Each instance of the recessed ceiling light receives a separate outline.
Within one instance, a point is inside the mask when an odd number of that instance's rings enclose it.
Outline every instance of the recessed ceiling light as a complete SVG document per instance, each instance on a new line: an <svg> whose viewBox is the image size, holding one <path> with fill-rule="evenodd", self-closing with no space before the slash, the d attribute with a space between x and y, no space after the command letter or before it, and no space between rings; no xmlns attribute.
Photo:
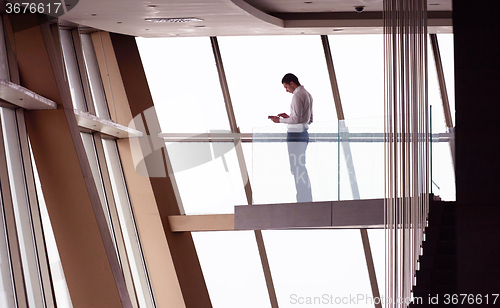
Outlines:
<svg viewBox="0 0 500 308"><path fill-rule="evenodd" d="M185 17L181 18L147 18L144 20L148 21L161 23L162 22L180 23L191 22L198 22L203 21L203 19L192 17Z"/></svg>
<svg viewBox="0 0 500 308"><path fill-rule="evenodd" d="M157 6L155 5L148 5L148 7L149 7L153 8Z"/></svg>

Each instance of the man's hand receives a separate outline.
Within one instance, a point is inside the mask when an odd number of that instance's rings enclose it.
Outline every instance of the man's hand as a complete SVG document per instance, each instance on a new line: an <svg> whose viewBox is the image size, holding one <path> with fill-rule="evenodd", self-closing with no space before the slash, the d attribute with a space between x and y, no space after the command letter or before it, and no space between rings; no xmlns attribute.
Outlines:
<svg viewBox="0 0 500 308"><path fill-rule="evenodd" d="M289 115L285 113L281 113L277 115L279 116L277 117L289 118Z"/></svg>
<svg viewBox="0 0 500 308"><path fill-rule="evenodd" d="M280 119L279 116L268 116L269 120L270 119L275 123L280 123Z"/></svg>

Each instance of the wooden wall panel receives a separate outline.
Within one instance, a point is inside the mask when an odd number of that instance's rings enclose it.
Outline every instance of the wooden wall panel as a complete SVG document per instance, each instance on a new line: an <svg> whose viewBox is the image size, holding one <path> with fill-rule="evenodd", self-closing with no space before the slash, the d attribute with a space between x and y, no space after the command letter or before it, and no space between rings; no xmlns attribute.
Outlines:
<svg viewBox="0 0 500 308"><path fill-rule="evenodd" d="M43 111L29 111L25 113L26 125L39 175L43 192L72 301L75 308L101 307L105 308L116 307L132 307L126 290L123 278L109 232L103 232L107 227L89 165L72 108L68 86L65 77L57 42L52 39L49 24L39 23L35 14L19 15L13 17L14 30L16 23L33 22L34 26L23 31L14 31L14 39L21 85L56 102L59 109Z"/></svg>

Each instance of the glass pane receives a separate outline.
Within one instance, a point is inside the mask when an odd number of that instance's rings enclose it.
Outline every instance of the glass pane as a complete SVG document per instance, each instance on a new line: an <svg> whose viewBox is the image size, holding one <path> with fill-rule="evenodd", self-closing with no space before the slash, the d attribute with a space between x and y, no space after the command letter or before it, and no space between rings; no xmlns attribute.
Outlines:
<svg viewBox="0 0 500 308"><path fill-rule="evenodd" d="M283 125L270 126L259 128L254 128L252 149L253 171L253 195L255 204L284 203L302 202L306 196L309 185L312 193L312 201L327 201L338 200L338 140L337 127L325 122L312 125L309 130L309 143L301 142L287 142L287 127ZM293 147L296 144L306 147L305 155L297 157L289 146ZM305 166L305 170L300 170L295 178L292 171L291 163L295 166ZM304 192L297 194L297 190Z"/></svg>
<svg viewBox="0 0 500 308"><path fill-rule="evenodd" d="M10 257L9 248L7 240L7 234L5 222L5 216L3 200L2 192L0 189L0 307L16 307L14 295L13 280L11 269Z"/></svg>
<svg viewBox="0 0 500 308"><path fill-rule="evenodd" d="M368 229L367 231L369 236L370 246L372 254L378 286L379 291L381 298L385 293L385 229Z"/></svg>
<svg viewBox="0 0 500 308"><path fill-rule="evenodd" d="M443 105L439 84L437 76L437 72L431 45L429 40L429 57L428 61L429 69L428 78L430 113L431 130L433 135L431 150L432 159L431 166L431 192L438 196L443 200L452 201L456 200L454 168L450 143L454 143L454 133L447 128L445 120ZM445 79L453 124L455 125L454 119L455 115L454 104L454 83L453 34L443 34L438 36L438 41Z"/></svg>
<svg viewBox="0 0 500 308"><path fill-rule="evenodd" d="M89 83L92 96L95 107L96 115L101 118L110 119L109 113L106 100L103 86L95 52L90 34L80 34L80 38L82 46L82 49L85 60L85 66L87 70L88 78Z"/></svg>
<svg viewBox="0 0 500 308"><path fill-rule="evenodd" d="M369 298L372 298L367 268L359 230L269 230L263 232L265 242L279 306L283 308L300 306L317 307L338 305L344 307L374 307ZM353 297L355 301L349 301Z"/></svg>
<svg viewBox="0 0 500 308"><path fill-rule="evenodd" d="M384 198L385 194L384 183L384 162L383 123L381 127L380 122L383 122L383 118L377 117L372 118L348 119L339 123L342 131L340 142L340 199L343 200Z"/></svg>
<svg viewBox="0 0 500 308"><path fill-rule="evenodd" d="M451 113L454 125L455 125L455 97L454 66L454 41L453 34L451 33L449 34L438 34L437 36L439 44L441 57L446 84Z"/></svg>
<svg viewBox="0 0 500 308"><path fill-rule="evenodd" d="M428 44L428 76L429 98L429 102L433 107L433 126L436 130L435 131L445 132L446 130L443 106L436 68L432 46L429 39ZM454 92L454 62L453 39L453 34L439 34L437 37L445 80L453 124L455 125L455 115Z"/></svg>
<svg viewBox="0 0 500 308"><path fill-rule="evenodd" d="M432 161L431 164L431 192L445 201L455 201L456 199L455 172L451 155L450 142L450 138L454 139L454 133L443 133L435 132L433 128L433 140L431 148Z"/></svg>
<svg viewBox="0 0 500 308"><path fill-rule="evenodd" d="M42 287L39 274L38 256L35 247L34 236L32 230L31 220L32 220L29 201L27 197L26 183L24 173L19 171L24 169L21 154L21 148L19 142L19 137L15 110L12 109L0 108L0 112L7 162L14 212L22 264L29 306L36 307L43 304Z"/></svg>
<svg viewBox="0 0 500 308"><path fill-rule="evenodd" d="M431 44L429 38L428 45L428 98L430 106L432 106L432 110L431 125L433 132L446 132L447 130L446 126L442 100L440 93L440 89L434 57Z"/></svg>
<svg viewBox="0 0 500 308"><path fill-rule="evenodd" d="M300 83L311 93L314 103L314 123L336 120L336 114L320 36L275 36L219 37L219 43L237 122L242 132L251 133L255 128L268 126L274 124L268 119L268 115L276 115L283 112L289 113L292 96L286 92L281 82L283 76L287 73L294 73L298 78Z"/></svg>
<svg viewBox="0 0 500 308"><path fill-rule="evenodd" d="M50 219L45 202L37 169L33 155L32 160L39 207L40 207L40 212L45 241L45 245L46 245L54 291L57 307L62 308L73 308L70 294L68 288L58 250Z"/></svg>
<svg viewBox="0 0 500 308"><path fill-rule="evenodd" d="M255 238L254 231L225 231L223 232L193 232L192 234L213 308L253 308L257 307L262 308L269 308L271 307L268 293Z"/></svg>
<svg viewBox="0 0 500 308"><path fill-rule="evenodd" d="M119 157L116 145L116 141L112 140L102 139L107 164L110 175L111 184L119 218L124 241L135 286L140 307L153 307L151 292L144 261L135 224L133 213L130 204Z"/></svg>
<svg viewBox="0 0 500 308"><path fill-rule="evenodd" d="M175 173L175 177L182 201L184 209L186 214L203 214L226 213L234 213L234 205L247 205L246 196L244 190L243 182L237 157L233 142L177 142L173 143L167 143L166 147Z"/></svg>
<svg viewBox="0 0 500 308"><path fill-rule="evenodd" d="M115 249L117 249L116 244L116 240L114 236L114 232L106 198L106 193L102 181L101 173L98 160L97 155L95 150L94 139L92 135L88 133L80 133L82 138L83 143L92 172L93 178L96 184L97 189L101 203L106 219L110 233L113 238L113 242L115 246Z"/></svg>
<svg viewBox="0 0 500 308"><path fill-rule="evenodd" d="M74 108L81 111L88 111L85 99L80 75L72 36L71 31L67 30L61 30L60 32L63 55L69 85Z"/></svg>
<svg viewBox="0 0 500 308"><path fill-rule="evenodd" d="M198 133L203 133L210 130L229 130L229 124L210 41L208 37L199 37L197 38L137 38L137 43L152 96L159 119L162 132L175 133L181 132Z"/></svg>
<svg viewBox="0 0 500 308"><path fill-rule="evenodd" d="M379 34L373 35L332 35L328 36L340 94L344 113L346 119L359 118L378 118L383 120L378 123L383 130L384 102L384 71L383 36Z"/></svg>

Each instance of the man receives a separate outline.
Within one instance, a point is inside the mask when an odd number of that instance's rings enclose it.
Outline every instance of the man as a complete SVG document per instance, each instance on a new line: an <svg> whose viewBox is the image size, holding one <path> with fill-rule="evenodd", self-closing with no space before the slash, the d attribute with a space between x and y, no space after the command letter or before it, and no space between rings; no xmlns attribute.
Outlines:
<svg viewBox="0 0 500 308"><path fill-rule="evenodd" d="M312 201L311 187L307 170L305 165L306 161L305 154L309 140L308 128L313 119L312 105L313 101L311 94L301 85L297 77L293 74L288 73L282 78L282 83L287 92L293 94L290 110L290 115L283 113L276 116L268 116L274 123L284 123L288 124L287 141L291 172L294 177L296 189L296 196L297 202L308 202Z"/></svg>

